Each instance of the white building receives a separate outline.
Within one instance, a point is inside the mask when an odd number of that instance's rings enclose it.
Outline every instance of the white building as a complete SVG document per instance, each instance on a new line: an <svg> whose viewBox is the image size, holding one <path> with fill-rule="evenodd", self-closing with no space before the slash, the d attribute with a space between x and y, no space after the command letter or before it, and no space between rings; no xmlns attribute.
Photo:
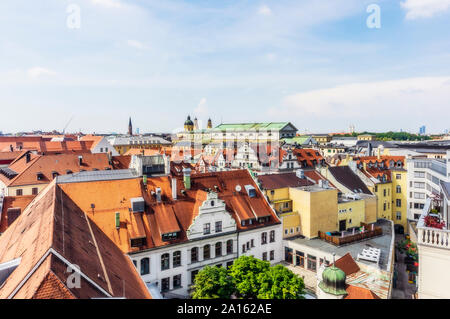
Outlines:
<svg viewBox="0 0 450 319"><path fill-rule="evenodd" d="M427 199L440 194L440 183L450 181L450 150L448 150L445 158L441 159L433 158L429 158L426 156L407 156L408 186L408 219L413 220L418 220L421 215Z"/></svg>

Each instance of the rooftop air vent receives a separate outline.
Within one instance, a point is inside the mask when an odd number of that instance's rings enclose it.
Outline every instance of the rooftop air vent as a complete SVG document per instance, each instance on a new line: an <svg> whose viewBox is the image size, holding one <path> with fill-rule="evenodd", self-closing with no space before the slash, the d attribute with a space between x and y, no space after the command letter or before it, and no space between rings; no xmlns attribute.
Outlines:
<svg viewBox="0 0 450 319"><path fill-rule="evenodd" d="M133 213L145 212L145 203L144 198L140 197L136 198L131 198L130 200Z"/></svg>

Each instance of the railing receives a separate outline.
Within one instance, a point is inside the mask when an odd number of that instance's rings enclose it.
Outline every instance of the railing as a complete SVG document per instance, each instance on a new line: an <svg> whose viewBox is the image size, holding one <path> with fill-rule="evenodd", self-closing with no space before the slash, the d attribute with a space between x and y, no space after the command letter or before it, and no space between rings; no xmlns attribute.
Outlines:
<svg viewBox="0 0 450 319"><path fill-rule="evenodd" d="M319 237L324 240L333 244L339 246L347 244L366 239L382 235L382 228L380 227L375 227L372 229L368 225L364 224L361 225L366 227L365 228L365 229L369 229L371 230L366 230L363 232L352 235L349 235L344 237L327 235L326 233L319 231Z"/></svg>
<svg viewBox="0 0 450 319"><path fill-rule="evenodd" d="M423 210L417 225L417 240L418 244L423 245L431 246L435 247L440 248L450 249L450 230L444 229L440 229L431 227L427 227L425 223L425 218L431 210L432 199L427 199L426 203Z"/></svg>

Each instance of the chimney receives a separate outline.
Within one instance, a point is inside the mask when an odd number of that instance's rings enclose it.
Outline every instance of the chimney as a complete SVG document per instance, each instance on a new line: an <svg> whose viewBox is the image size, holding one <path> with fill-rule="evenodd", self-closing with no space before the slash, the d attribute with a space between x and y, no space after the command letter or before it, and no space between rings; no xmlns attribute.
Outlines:
<svg viewBox="0 0 450 319"><path fill-rule="evenodd" d="M80 154L80 156L78 156L79 164L81 167L83 164L83 158Z"/></svg>
<svg viewBox="0 0 450 319"><path fill-rule="evenodd" d="M380 160L381 158L381 152L380 148L377 148L377 159Z"/></svg>
<svg viewBox="0 0 450 319"><path fill-rule="evenodd" d="M191 187L191 177L190 179L191 169L189 168L184 168L183 170L184 180L184 184L185 188L189 190Z"/></svg>
<svg viewBox="0 0 450 319"><path fill-rule="evenodd" d="M173 200L177 200L177 180L174 178L172 178L172 196Z"/></svg>

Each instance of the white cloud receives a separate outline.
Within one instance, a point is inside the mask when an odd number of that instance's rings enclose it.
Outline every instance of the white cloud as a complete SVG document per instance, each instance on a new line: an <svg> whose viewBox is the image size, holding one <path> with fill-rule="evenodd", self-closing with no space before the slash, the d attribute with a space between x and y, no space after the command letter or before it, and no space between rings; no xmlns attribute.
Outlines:
<svg viewBox="0 0 450 319"><path fill-rule="evenodd" d="M272 10L266 5L262 5L258 10L258 14L266 16L270 16L272 14Z"/></svg>
<svg viewBox="0 0 450 319"><path fill-rule="evenodd" d="M410 19L411 20L419 18L430 18L436 14L444 12L450 8L450 0L406 0L403 2L401 2L401 6L407 11L406 15L406 19Z"/></svg>
<svg viewBox="0 0 450 319"><path fill-rule="evenodd" d="M398 122L407 118L422 119L425 114L434 114L440 118L448 118L450 114L448 103L450 99L450 76L446 77L432 77L410 78L377 82L348 84L331 88L309 91L288 96L283 99L281 107L272 108L268 110L269 115L282 118L290 117L296 118L302 122L314 119L322 121L341 120L350 118L354 121L363 120L369 120L374 126L383 124L387 119L398 118Z"/></svg>
<svg viewBox="0 0 450 319"><path fill-rule="evenodd" d="M109 8L122 8L123 6L123 5L120 1L116 0L91 0L91 1L94 5L98 5Z"/></svg>
<svg viewBox="0 0 450 319"><path fill-rule="evenodd" d="M202 98L199 103L197 107L196 108L195 107L194 114L199 117L203 117L207 115L208 115L207 99L206 98Z"/></svg>
<svg viewBox="0 0 450 319"><path fill-rule="evenodd" d="M136 40L128 40L127 43L129 46L139 49L143 49L145 48L144 44Z"/></svg>
<svg viewBox="0 0 450 319"><path fill-rule="evenodd" d="M27 73L29 77L34 79L39 78L39 77L48 75L49 76L57 74L53 71L42 67L34 67L27 70Z"/></svg>

